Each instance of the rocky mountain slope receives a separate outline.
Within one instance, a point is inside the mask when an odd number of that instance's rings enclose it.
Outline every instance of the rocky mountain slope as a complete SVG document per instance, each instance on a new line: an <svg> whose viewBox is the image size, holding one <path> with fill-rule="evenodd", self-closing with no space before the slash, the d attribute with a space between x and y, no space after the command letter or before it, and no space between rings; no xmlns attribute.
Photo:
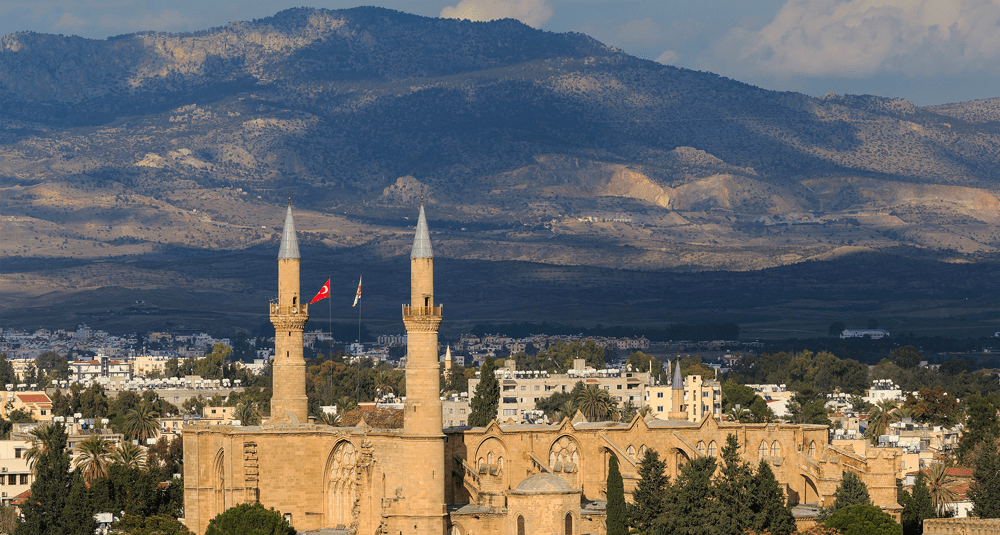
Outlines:
<svg viewBox="0 0 1000 535"><path fill-rule="evenodd" d="M721 77L637 59L580 34L544 33L512 20L484 23L420 17L378 8L338 11L299 9L190 34L139 33L100 40L26 33L0 38L0 251L0 285L9 305L58 289L162 288L179 280L209 291L214 277L183 270L165 278L159 263L125 269L111 259L178 255L178 251L263 251L275 244L289 192L298 208L297 224L305 244L372 262L398 257L407 249L416 202L426 197L439 256L470 261L507 261L648 271L756 270L870 250L924 250L960 262L993 258L1000 242L996 229L1000 172L1000 99L920 108L905 101L871 96L810 96L767 91ZM22 267L60 257L102 267L67 284L59 274Z"/></svg>

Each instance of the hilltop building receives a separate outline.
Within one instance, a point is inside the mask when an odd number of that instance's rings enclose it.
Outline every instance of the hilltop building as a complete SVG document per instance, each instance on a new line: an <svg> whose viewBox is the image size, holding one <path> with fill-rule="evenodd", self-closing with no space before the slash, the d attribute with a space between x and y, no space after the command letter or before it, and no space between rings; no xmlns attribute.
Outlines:
<svg viewBox="0 0 1000 535"><path fill-rule="evenodd" d="M745 459L769 461L790 502L829 505L843 470L856 471L867 485L874 503L898 511L896 470L899 449L886 448L858 453L828 445L828 428L816 425L720 423L708 413L691 422L678 367L671 391L671 407L666 420L636 417L630 422L588 422L581 414L553 425L491 423L485 427L442 429L437 330L443 317L443 307L434 300L433 253L423 206L420 210L411 256L411 296L401 309L408 345L404 426L401 430L374 429L363 422L350 429L311 424L305 399L302 331L308 319L308 305L300 300L298 250L290 205L278 257L278 297L269 307L275 329L274 393L270 418L260 426L192 425L183 428L186 524L196 533L204 533L210 519L236 504L254 502L278 509L299 532L324 529L324 533L445 535L550 533L559 534L603 533L607 469L611 456L618 458L628 494L636 487L638 462L647 448L655 448L666 461L671 477L690 458L719 455L728 435L736 436Z"/></svg>

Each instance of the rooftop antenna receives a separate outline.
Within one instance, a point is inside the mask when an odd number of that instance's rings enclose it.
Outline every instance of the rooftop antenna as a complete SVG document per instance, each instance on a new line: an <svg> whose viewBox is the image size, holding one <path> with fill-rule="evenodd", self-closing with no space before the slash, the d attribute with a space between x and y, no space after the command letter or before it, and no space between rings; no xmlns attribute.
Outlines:
<svg viewBox="0 0 1000 535"><path fill-rule="evenodd" d="M288 194L288 206L291 207L291 194L289 189Z"/></svg>

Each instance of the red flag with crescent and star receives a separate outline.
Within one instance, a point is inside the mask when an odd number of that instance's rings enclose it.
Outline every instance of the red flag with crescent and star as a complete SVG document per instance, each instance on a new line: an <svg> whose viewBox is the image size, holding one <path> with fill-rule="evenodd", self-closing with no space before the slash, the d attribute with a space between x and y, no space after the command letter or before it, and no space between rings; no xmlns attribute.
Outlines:
<svg viewBox="0 0 1000 535"><path fill-rule="evenodd" d="M330 297L330 279L328 279L324 285L318 293L312 300L309 304L312 304L323 299Z"/></svg>
<svg viewBox="0 0 1000 535"><path fill-rule="evenodd" d="M359 276L359 282L358 287L352 308L356 306L361 298L361 287L362 277Z"/></svg>

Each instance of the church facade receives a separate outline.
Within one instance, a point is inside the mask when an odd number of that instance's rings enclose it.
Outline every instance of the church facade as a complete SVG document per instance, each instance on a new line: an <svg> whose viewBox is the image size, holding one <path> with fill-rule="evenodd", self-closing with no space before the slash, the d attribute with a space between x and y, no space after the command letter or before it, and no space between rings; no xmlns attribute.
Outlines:
<svg viewBox="0 0 1000 535"><path fill-rule="evenodd" d="M495 422L484 428L442 428L437 332L444 309L434 301L433 252L423 206L420 210L411 257L411 296L401 311L408 338L404 427L399 430L372 429L363 422L354 428L342 428L308 423L301 333L308 319L308 305L300 300L299 255L292 212L289 205L279 253L278 299L270 304L270 316L276 330L271 417L259 426L187 426L183 432L184 447L185 523L194 533L204 533L210 519L236 504L258 502L282 512L296 530L359 534L499 534L554 533L570 535L604 533L603 503L609 458L617 456L628 494L637 483L637 462L647 448L655 448L667 462L670 476L688 459L706 455L719 456L728 434L736 434L744 458L770 462L791 503L829 504L844 469L858 473L868 486L874 503L896 509L898 450L880 448L877 453L853 453L829 445L827 427L814 425L721 423L710 417L692 424L678 399L668 420L634 418L630 423L588 422L581 416L553 425L500 425Z"/></svg>

